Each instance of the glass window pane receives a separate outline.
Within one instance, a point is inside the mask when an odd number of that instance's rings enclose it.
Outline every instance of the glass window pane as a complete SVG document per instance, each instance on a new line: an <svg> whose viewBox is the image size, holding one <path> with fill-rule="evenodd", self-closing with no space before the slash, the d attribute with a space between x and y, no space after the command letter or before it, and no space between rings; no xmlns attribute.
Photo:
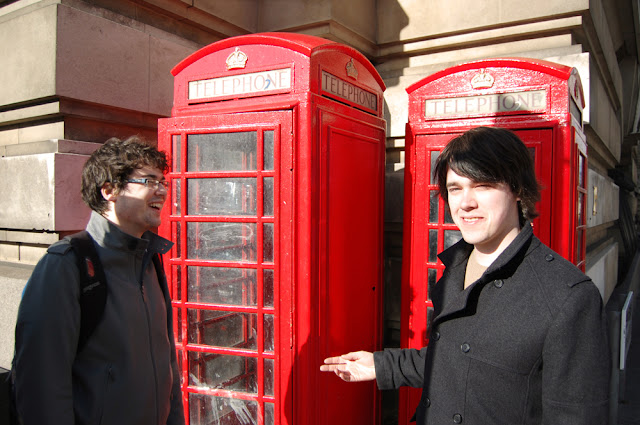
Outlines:
<svg viewBox="0 0 640 425"><path fill-rule="evenodd" d="M174 322L176 325L176 329L174 337L176 338L177 343L182 343L183 338L182 337L182 311L180 310L174 309L173 314Z"/></svg>
<svg viewBox="0 0 640 425"><path fill-rule="evenodd" d="M446 249L450 247L456 243L461 239L462 239L462 235L460 231L456 230L445 230L444 233L445 240L444 241L444 249Z"/></svg>
<svg viewBox="0 0 640 425"><path fill-rule="evenodd" d="M181 183L180 179L172 179L171 182L171 214L174 215L181 215Z"/></svg>
<svg viewBox="0 0 640 425"><path fill-rule="evenodd" d="M579 172L578 181L578 185L583 188L587 187L586 186L585 181L585 172L584 174L585 168L585 157L580 152L578 155L578 174Z"/></svg>
<svg viewBox="0 0 640 425"><path fill-rule="evenodd" d="M171 284L172 298L174 300L181 300L181 266L172 266L172 280Z"/></svg>
<svg viewBox="0 0 640 425"><path fill-rule="evenodd" d="M190 351L189 354L189 384L196 387L205 388L231 390L235 391L257 394L257 358Z"/></svg>
<svg viewBox="0 0 640 425"><path fill-rule="evenodd" d="M430 291L432 286L436 284L437 282L437 270L429 267L428 272L428 291ZM429 296L426 298L430 298Z"/></svg>
<svg viewBox="0 0 640 425"><path fill-rule="evenodd" d="M429 248L428 261L434 264L437 260L438 246L437 233L438 233L437 229L429 229L429 239L428 244Z"/></svg>
<svg viewBox="0 0 640 425"><path fill-rule="evenodd" d="M258 425L258 406L256 401L237 399L233 399L202 394L193 393L189 393L189 415L191 424L234 425Z"/></svg>
<svg viewBox="0 0 640 425"><path fill-rule="evenodd" d="M445 218L444 222L447 224L454 224L454 222L451 216L449 208L445 204Z"/></svg>
<svg viewBox="0 0 640 425"><path fill-rule="evenodd" d="M175 251L174 258L181 258L181 223L179 222L172 222L172 234L174 238L175 243L174 248Z"/></svg>
<svg viewBox="0 0 640 425"><path fill-rule="evenodd" d="M257 132L233 132L231 133L196 134L188 135L187 139L188 171L199 171L256 170L257 144Z"/></svg>
<svg viewBox="0 0 640 425"><path fill-rule="evenodd" d="M577 263L582 260L582 243L583 229L582 231L581 229L576 231L576 251L574 257L574 263Z"/></svg>
<svg viewBox="0 0 640 425"><path fill-rule="evenodd" d="M265 402L265 425L274 425L274 404L272 403Z"/></svg>
<svg viewBox="0 0 640 425"><path fill-rule="evenodd" d="M173 172L180 172L181 162L181 135L173 135L172 138L172 168Z"/></svg>
<svg viewBox="0 0 640 425"><path fill-rule="evenodd" d="M265 131L263 136L264 138L264 170L274 170L274 130Z"/></svg>
<svg viewBox="0 0 640 425"><path fill-rule="evenodd" d="M583 220L584 220L583 210L584 208L584 193L578 191L577 215L577 225L580 226L585 224Z"/></svg>
<svg viewBox="0 0 640 425"><path fill-rule="evenodd" d="M187 238L188 258L195 258L225 261L256 261L256 223L250 223L202 222L201 223L191 222L187 224Z"/></svg>
<svg viewBox="0 0 640 425"><path fill-rule="evenodd" d="M274 396L274 359L264 359L264 395Z"/></svg>
<svg viewBox="0 0 640 425"><path fill-rule="evenodd" d="M188 329L189 337L188 342L197 344L221 347L244 348L242 349L256 350L257 318L255 313L243 313L224 311L188 309Z"/></svg>
<svg viewBox="0 0 640 425"><path fill-rule="evenodd" d="M436 161L440 153L439 151L431 151L430 154L430 167L431 173L430 184L435 184L437 183L437 179L435 175L435 167Z"/></svg>
<svg viewBox="0 0 640 425"><path fill-rule="evenodd" d="M264 194L263 203L263 210L264 208L263 215L266 216L274 216L274 181L273 177L265 177L263 180L263 190Z"/></svg>
<svg viewBox="0 0 640 425"><path fill-rule="evenodd" d="M251 269L216 267L206 267L188 266L188 301L241 306L257 306L257 273L255 269Z"/></svg>
<svg viewBox="0 0 640 425"><path fill-rule="evenodd" d="M263 270L263 303L265 307L274 307L274 270Z"/></svg>
<svg viewBox="0 0 640 425"><path fill-rule="evenodd" d="M274 316L271 314L264 314L264 351L274 352Z"/></svg>
<svg viewBox="0 0 640 425"><path fill-rule="evenodd" d="M274 223L264 223L263 228L263 243L264 247L263 254L263 262L274 262Z"/></svg>
<svg viewBox="0 0 640 425"><path fill-rule="evenodd" d="M256 216L256 210L257 182L255 178L217 178L213 179L188 179L188 214L193 215L245 215Z"/></svg>
<svg viewBox="0 0 640 425"><path fill-rule="evenodd" d="M439 193L436 189L430 192L429 215L429 223L438 223L439 213Z"/></svg>
<svg viewBox="0 0 640 425"><path fill-rule="evenodd" d="M183 375L182 371L184 370L183 367L183 351L178 349L177 352L177 362L179 371L180 381L180 385L184 384L183 383Z"/></svg>

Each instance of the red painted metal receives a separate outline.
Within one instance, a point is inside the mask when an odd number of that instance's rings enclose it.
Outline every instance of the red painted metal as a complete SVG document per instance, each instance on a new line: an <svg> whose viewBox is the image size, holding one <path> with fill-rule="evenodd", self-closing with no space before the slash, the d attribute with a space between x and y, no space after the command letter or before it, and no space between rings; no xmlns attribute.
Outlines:
<svg viewBox="0 0 640 425"><path fill-rule="evenodd" d="M176 243L166 264L173 301L177 348L181 367L183 400L190 424L296 424L379 423L379 396L374 384L351 385L318 370L323 358L359 349L376 350L382 346L382 251L385 126L382 114L384 84L369 61L354 49L324 39L303 35L270 33L230 38L203 48L174 67L175 87L172 117L159 122L159 147L170 153L173 164L169 174L171 205L164 209L160 233ZM216 149L233 151L233 158L226 162L217 159ZM218 238L228 230L236 240Z"/></svg>
<svg viewBox="0 0 640 425"><path fill-rule="evenodd" d="M471 128L479 126L497 126L511 129L520 136L533 154L537 176L542 186L542 199L537 205L540 216L533 221L535 235L584 271L585 262L587 165L586 142L582 127L583 93L577 69L539 60L503 58L466 63L433 74L407 88L409 96L409 120L407 127L405 166L405 198L401 322L401 346L411 348L421 348L428 344L428 324L433 307L428 290L442 276L443 266L435 255L459 239L457 228L448 217L444 203L439 197L431 168L437 155L452 138ZM420 390L404 388L400 391L399 424L407 424L419 402Z"/></svg>

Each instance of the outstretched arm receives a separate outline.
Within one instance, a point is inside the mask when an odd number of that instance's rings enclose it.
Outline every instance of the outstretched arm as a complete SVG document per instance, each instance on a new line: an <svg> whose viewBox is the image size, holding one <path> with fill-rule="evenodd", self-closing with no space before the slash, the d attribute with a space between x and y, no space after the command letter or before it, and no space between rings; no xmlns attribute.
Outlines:
<svg viewBox="0 0 640 425"><path fill-rule="evenodd" d="M320 371L333 372L342 379L347 382L358 382L376 380L376 373L374 363L373 353L364 351L352 352L340 356L325 358L324 365L320 366Z"/></svg>

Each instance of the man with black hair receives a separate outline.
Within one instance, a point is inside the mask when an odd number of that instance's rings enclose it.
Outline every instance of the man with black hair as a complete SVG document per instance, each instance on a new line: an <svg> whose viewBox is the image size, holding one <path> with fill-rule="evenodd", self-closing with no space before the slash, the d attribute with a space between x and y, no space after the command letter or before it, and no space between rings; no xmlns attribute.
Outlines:
<svg viewBox="0 0 640 425"><path fill-rule="evenodd" d="M109 425L161 425L185 424L171 320L171 306L164 275L152 257L168 252L172 243L151 232L161 223L160 211L167 197L167 181L163 178L168 166L165 154L135 137L123 141L111 139L93 153L82 170L82 199L93 210L86 230L95 246L106 280L106 293L103 313L85 343L81 344L81 290L81 274L76 259L85 253L75 252L69 240L56 241L39 262L25 288L16 324L16 351L14 361L14 382L16 405L20 419L26 425L96 424ZM95 273L94 265L88 265L88 274Z"/></svg>
<svg viewBox="0 0 640 425"><path fill-rule="evenodd" d="M434 313L429 346L422 349L390 349L374 353L360 351L326 359L320 370L333 372L347 382L377 380L379 389L393 389L402 386L423 387L423 392L415 416L418 425L466 424L471 425L603 425L608 423L610 359L605 313L600 293L590 279L534 236L530 221L537 216L535 204L540 198L532 160L526 147L513 132L499 128L481 127L468 131L449 142L438 158L435 171L441 195L446 202L454 222L460 230L464 239L438 255L446 268L441 279L430 290Z"/></svg>

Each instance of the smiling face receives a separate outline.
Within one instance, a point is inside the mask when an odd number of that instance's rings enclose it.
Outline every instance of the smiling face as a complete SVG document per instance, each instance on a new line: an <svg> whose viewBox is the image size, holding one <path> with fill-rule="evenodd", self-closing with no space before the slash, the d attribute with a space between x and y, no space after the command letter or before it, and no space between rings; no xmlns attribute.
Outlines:
<svg viewBox="0 0 640 425"><path fill-rule="evenodd" d="M474 245L477 251L494 259L513 241L519 232L518 200L506 183L484 183L476 182L449 169L447 173L446 186L450 211L454 222L459 228L465 241Z"/></svg>
<svg viewBox="0 0 640 425"><path fill-rule="evenodd" d="M147 188L145 184L133 183L127 183L123 190L116 191L110 183L105 183L102 189L103 196L108 202L109 208L103 215L125 232L136 237L141 237L145 231L152 230L161 224L161 209L166 199L167 191L163 185L158 185L157 189ZM159 169L148 166L144 166L133 171L128 178L133 179L147 178L161 181L165 178Z"/></svg>

